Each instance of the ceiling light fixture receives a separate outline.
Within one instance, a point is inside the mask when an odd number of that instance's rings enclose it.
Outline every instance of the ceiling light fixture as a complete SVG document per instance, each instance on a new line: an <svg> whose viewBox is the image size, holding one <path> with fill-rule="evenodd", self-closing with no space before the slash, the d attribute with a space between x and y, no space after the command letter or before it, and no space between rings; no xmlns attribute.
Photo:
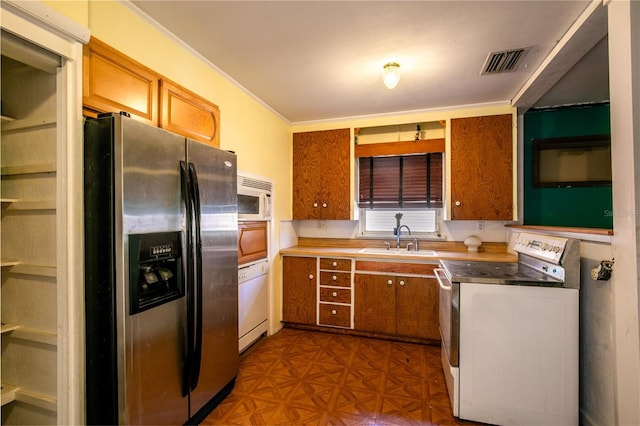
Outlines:
<svg viewBox="0 0 640 426"><path fill-rule="evenodd" d="M383 77L383 81L385 85L389 90L395 88L399 81L400 77L400 65L395 62L391 62L384 65Z"/></svg>

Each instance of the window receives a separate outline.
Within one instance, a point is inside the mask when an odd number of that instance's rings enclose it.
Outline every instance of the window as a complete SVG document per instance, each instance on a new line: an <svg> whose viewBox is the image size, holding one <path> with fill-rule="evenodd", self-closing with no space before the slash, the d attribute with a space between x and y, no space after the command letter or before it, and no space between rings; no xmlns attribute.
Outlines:
<svg viewBox="0 0 640 426"><path fill-rule="evenodd" d="M430 153L429 154L379 157L367 157L359 159L359 207L372 209L381 208L441 208L443 204L443 153Z"/></svg>
<svg viewBox="0 0 640 426"><path fill-rule="evenodd" d="M363 213L361 220L361 232L372 234L385 234L392 233L397 223L395 217L397 213L402 213L401 224L408 226L413 234L419 234L434 233L438 231L437 226L437 209L413 209L409 210L393 209L380 209L374 210L366 209Z"/></svg>
<svg viewBox="0 0 640 426"><path fill-rule="evenodd" d="M437 233L437 209L443 206L443 154L439 152L426 154L359 158L359 198L358 203L361 210L361 233L368 234L391 233L396 225L396 213L403 213L401 224L407 225L413 233Z"/></svg>
<svg viewBox="0 0 640 426"><path fill-rule="evenodd" d="M566 138L538 139L533 140L533 166L532 175L534 187L565 187L588 186L610 186L612 182L611 155L611 144L610 135L600 135L598 136L590 136Z"/></svg>

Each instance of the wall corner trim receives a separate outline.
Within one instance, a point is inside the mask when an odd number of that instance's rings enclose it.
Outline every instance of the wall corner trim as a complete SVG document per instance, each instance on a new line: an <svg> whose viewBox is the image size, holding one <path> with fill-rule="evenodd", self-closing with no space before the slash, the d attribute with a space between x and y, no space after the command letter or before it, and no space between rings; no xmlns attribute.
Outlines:
<svg viewBox="0 0 640 426"><path fill-rule="evenodd" d="M41 2L34 1L2 0L2 8L9 10L32 23L39 25L62 37L85 44L89 42L91 33L90 29L74 21Z"/></svg>

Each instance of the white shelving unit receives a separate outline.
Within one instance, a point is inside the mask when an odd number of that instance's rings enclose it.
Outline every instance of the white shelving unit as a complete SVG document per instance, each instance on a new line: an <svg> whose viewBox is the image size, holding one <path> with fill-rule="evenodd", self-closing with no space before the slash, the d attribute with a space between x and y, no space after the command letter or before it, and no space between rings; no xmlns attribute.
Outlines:
<svg viewBox="0 0 640 426"><path fill-rule="evenodd" d="M2 388L0 424L86 424L84 404L84 331L82 205L83 194L82 171L82 46L90 40L90 29L39 1L2 0L0 4L1 20L1 94L0 121L1 138L0 171L2 296L0 300L2 351L0 368Z"/></svg>
<svg viewBox="0 0 640 426"><path fill-rule="evenodd" d="M19 61L2 56L2 116L0 124L2 135L0 165L2 204L1 232L2 302L1 310L2 322L0 329L2 337L2 424L34 423L39 424L57 424L57 388L58 328L57 305L58 282L57 275L57 212L56 208L57 170L57 131L56 127L57 91L56 75L35 68Z"/></svg>

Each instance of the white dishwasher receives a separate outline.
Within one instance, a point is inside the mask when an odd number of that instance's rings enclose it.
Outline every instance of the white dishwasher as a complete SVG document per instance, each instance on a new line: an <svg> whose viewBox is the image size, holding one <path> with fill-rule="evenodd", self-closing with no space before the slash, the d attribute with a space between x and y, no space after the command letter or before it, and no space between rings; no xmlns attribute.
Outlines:
<svg viewBox="0 0 640 426"><path fill-rule="evenodd" d="M269 296L268 287L268 283L269 261L265 259L245 265L241 265L238 270L238 289L239 293L238 302L238 322L239 344L239 352L241 352L267 332L268 328L268 300Z"/></svg>

